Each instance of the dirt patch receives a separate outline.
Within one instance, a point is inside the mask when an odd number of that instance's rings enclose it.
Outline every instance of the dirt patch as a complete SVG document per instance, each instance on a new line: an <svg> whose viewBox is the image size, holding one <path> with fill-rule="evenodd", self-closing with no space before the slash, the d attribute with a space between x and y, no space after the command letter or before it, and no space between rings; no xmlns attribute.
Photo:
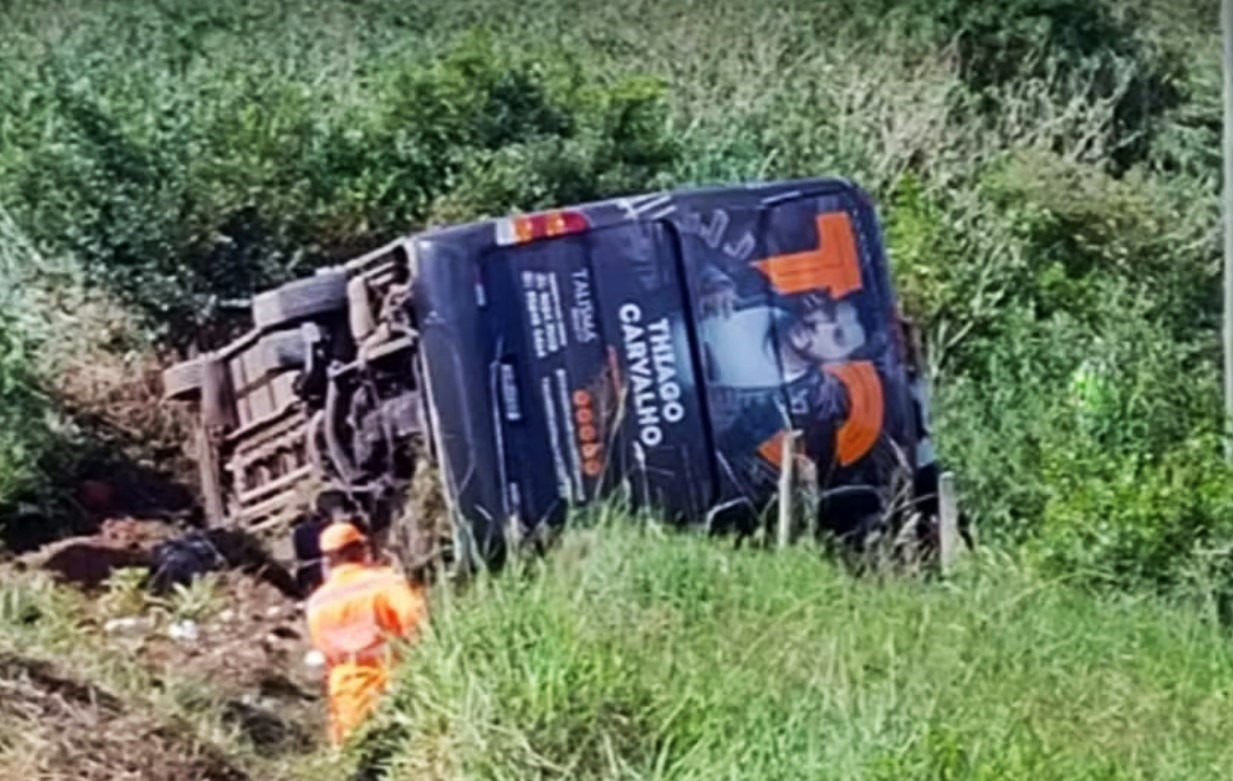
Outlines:
<svg viewBox="0 0 1233 781"><path fill-rule="evenodd" d="M19 558L16 563L20 569L46 570L61 582L71 584L86 590L94 590L101 586L116 569L149 566L151 562L151 552L158 544L177 535L177 529L170 524L154 521L142 521L126 518L105 521L97 534L70 538L50 544Z"/></svg>
<svg viewBox="0 0 1233 781"><path fill-rule="evenodd" d="M53 575L59 582L72 585L86 591L97 591L115 570L125 568L150 568L155 565L155 553L158 546L184 536L184 531L171 523L155 520L123 518L105 521L97 533L58 540L16 559L18 570L43 570ZM213 529L199 533L217 554L219 566L236 570L274 586L285 599L299 596L294 578L268 556L258 544L242 533L224 529Z"/></svg>
<svg viewBox="0 0 1233 781"><path fill-rule="evenodd" d="M309 650L301 608L269 583L233 571L220 577L220 604L224 607L216 614L201 622L199 639L191 642L178 642L164 635L150 636L142 650L150 662L158 667L202 674L240 689L257 691L269 675L302 671L304 654ZM301 676L295 683L300 686L314 683L308 676Z"/></svg>
<svg viewBox="0 0 1233 781"><path fill-rule="evenodd" d="M110 519L103 523L97 536L110 545L131 549L149 551L159 544L176 536L180 532L175 525L155 520L142 520L131 518Z"/></svg>
<svg viewBox="0 0 1233 781"><path fill-rule="evenodd" d="M134 659L158 680L200 681L209 689L212 699L223 702L222 718L245 733L253 745L269 755L311 751L325 732L321 671L305 664L308 645L302 609L294 593L294 581L244 537L222 530L202 531L219 552L221 568L210 574L216 584L207 603L197 605L192 622L176 611L176 595L152 590L142 615L117 616L108 600L90 601L82 628L100 637L120 655ZM108 577L119 568L151 568L160 544L182 539L182 531L169 523L124 519L105 522L96 534L59 541L18 559L15 569L42 570L92 596L100 596ZM64 730L83 731L85 723L62 718ZM131 628L112 630L117 621L131 622ZM5 774L0 767L0 778L19 777ZM107 723L105 718L90 729Z"/></svg>
<svg viewBox="0 0 1233 781"><path fill-rule="evenodd" d="M249 776L230 763L216 748L199 742L181 725L162 723L124 703L120 698L94 685L77 681L51 665L10 654L0 655L0 712L5 726L0 732L0 776L38 781L129 781L248 781Z"/></svg>
<svg viewBox="0 0 1233 781"><path fill-rule="evenodd" d="M253 579L258 580L274 588L281 594L285 601L289 599L293 600L305 596L294 578L283 566L273 559L259 541L240 530L220 529L210 529L207 535L211 543L222 557L228 567Z"/></svg>

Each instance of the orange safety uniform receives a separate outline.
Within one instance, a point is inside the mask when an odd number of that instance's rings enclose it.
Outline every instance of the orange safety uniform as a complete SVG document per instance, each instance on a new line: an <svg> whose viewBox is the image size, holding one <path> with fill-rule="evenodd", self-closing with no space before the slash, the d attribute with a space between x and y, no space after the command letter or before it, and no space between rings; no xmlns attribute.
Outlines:
<svg viewBox="0 0 1233 781"><path fill-rule="evenodd" d="M324 583L309 599L306 612L311 643L325 656L328 670L327 690L329 703L330 735L335 745L341 744L363 721L376 705L388 682L389 667L394 660L389 645L390 638L404 638L413 634L428 612L424 595L390 567L345 563L333 569Z"/></svg>

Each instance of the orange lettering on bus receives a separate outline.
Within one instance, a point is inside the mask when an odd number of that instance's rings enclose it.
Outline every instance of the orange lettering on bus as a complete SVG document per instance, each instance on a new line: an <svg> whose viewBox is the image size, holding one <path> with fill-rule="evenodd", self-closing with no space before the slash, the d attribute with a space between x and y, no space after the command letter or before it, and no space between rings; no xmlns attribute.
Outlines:
<svg viewBox="0 0 1233 781"><path fill-rule="evenodd" d="M756 262L755 266L765 274L778 292L785 295L809 292L829 291L832 297L837 299L862 288L859 258L851 219L846 211L818 214L815 221L819 246L806 251L772 256Z"/></svg>
<svg viewBox="0 0 1233 781"><path fill-rule="evenodd" d="M883 430L885 403L882 385L873 364L867 360L823 366L824 371L840 380L846 388L849 402L849 413L847 419L836 434L836 446L839 463L843 466L849 466L864 457L875 445Z"/></svg>

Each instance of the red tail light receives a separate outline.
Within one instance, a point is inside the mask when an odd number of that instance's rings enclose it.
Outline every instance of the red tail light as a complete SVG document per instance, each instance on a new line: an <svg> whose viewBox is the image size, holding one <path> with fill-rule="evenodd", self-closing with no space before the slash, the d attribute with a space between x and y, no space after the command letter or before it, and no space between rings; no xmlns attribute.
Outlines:
<svg viewBox="0 0 1233 781"><path fill-rule="evenodd" d="M496 241L498 245L505 246L520 244L540 239L560 236L582 232L591 227L585 215L576 211L558 210L536 214L507 218L496 222Z"/></svg>

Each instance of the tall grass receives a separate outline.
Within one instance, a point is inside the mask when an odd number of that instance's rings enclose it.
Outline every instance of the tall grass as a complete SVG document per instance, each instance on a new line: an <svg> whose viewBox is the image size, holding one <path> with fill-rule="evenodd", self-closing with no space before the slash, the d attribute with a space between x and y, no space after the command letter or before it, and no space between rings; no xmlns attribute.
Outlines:
<svg viewBox="0 0 1233 781"><path fill-rule="evenodd" d="M548 560L516 574L477 585L475 593L437 605L430 633L402 667L396 694L353 753L376 777L440 779L1025 779L1223 779L1233 771L1228 698L1233 690L1233 651L1216 625L1155 599L1089 598L1064 582L1032 576L999 557L974 561L951 583L855 582L808 551L735 553L712 541L659 533L622 524L575 534Z"/></svg>

